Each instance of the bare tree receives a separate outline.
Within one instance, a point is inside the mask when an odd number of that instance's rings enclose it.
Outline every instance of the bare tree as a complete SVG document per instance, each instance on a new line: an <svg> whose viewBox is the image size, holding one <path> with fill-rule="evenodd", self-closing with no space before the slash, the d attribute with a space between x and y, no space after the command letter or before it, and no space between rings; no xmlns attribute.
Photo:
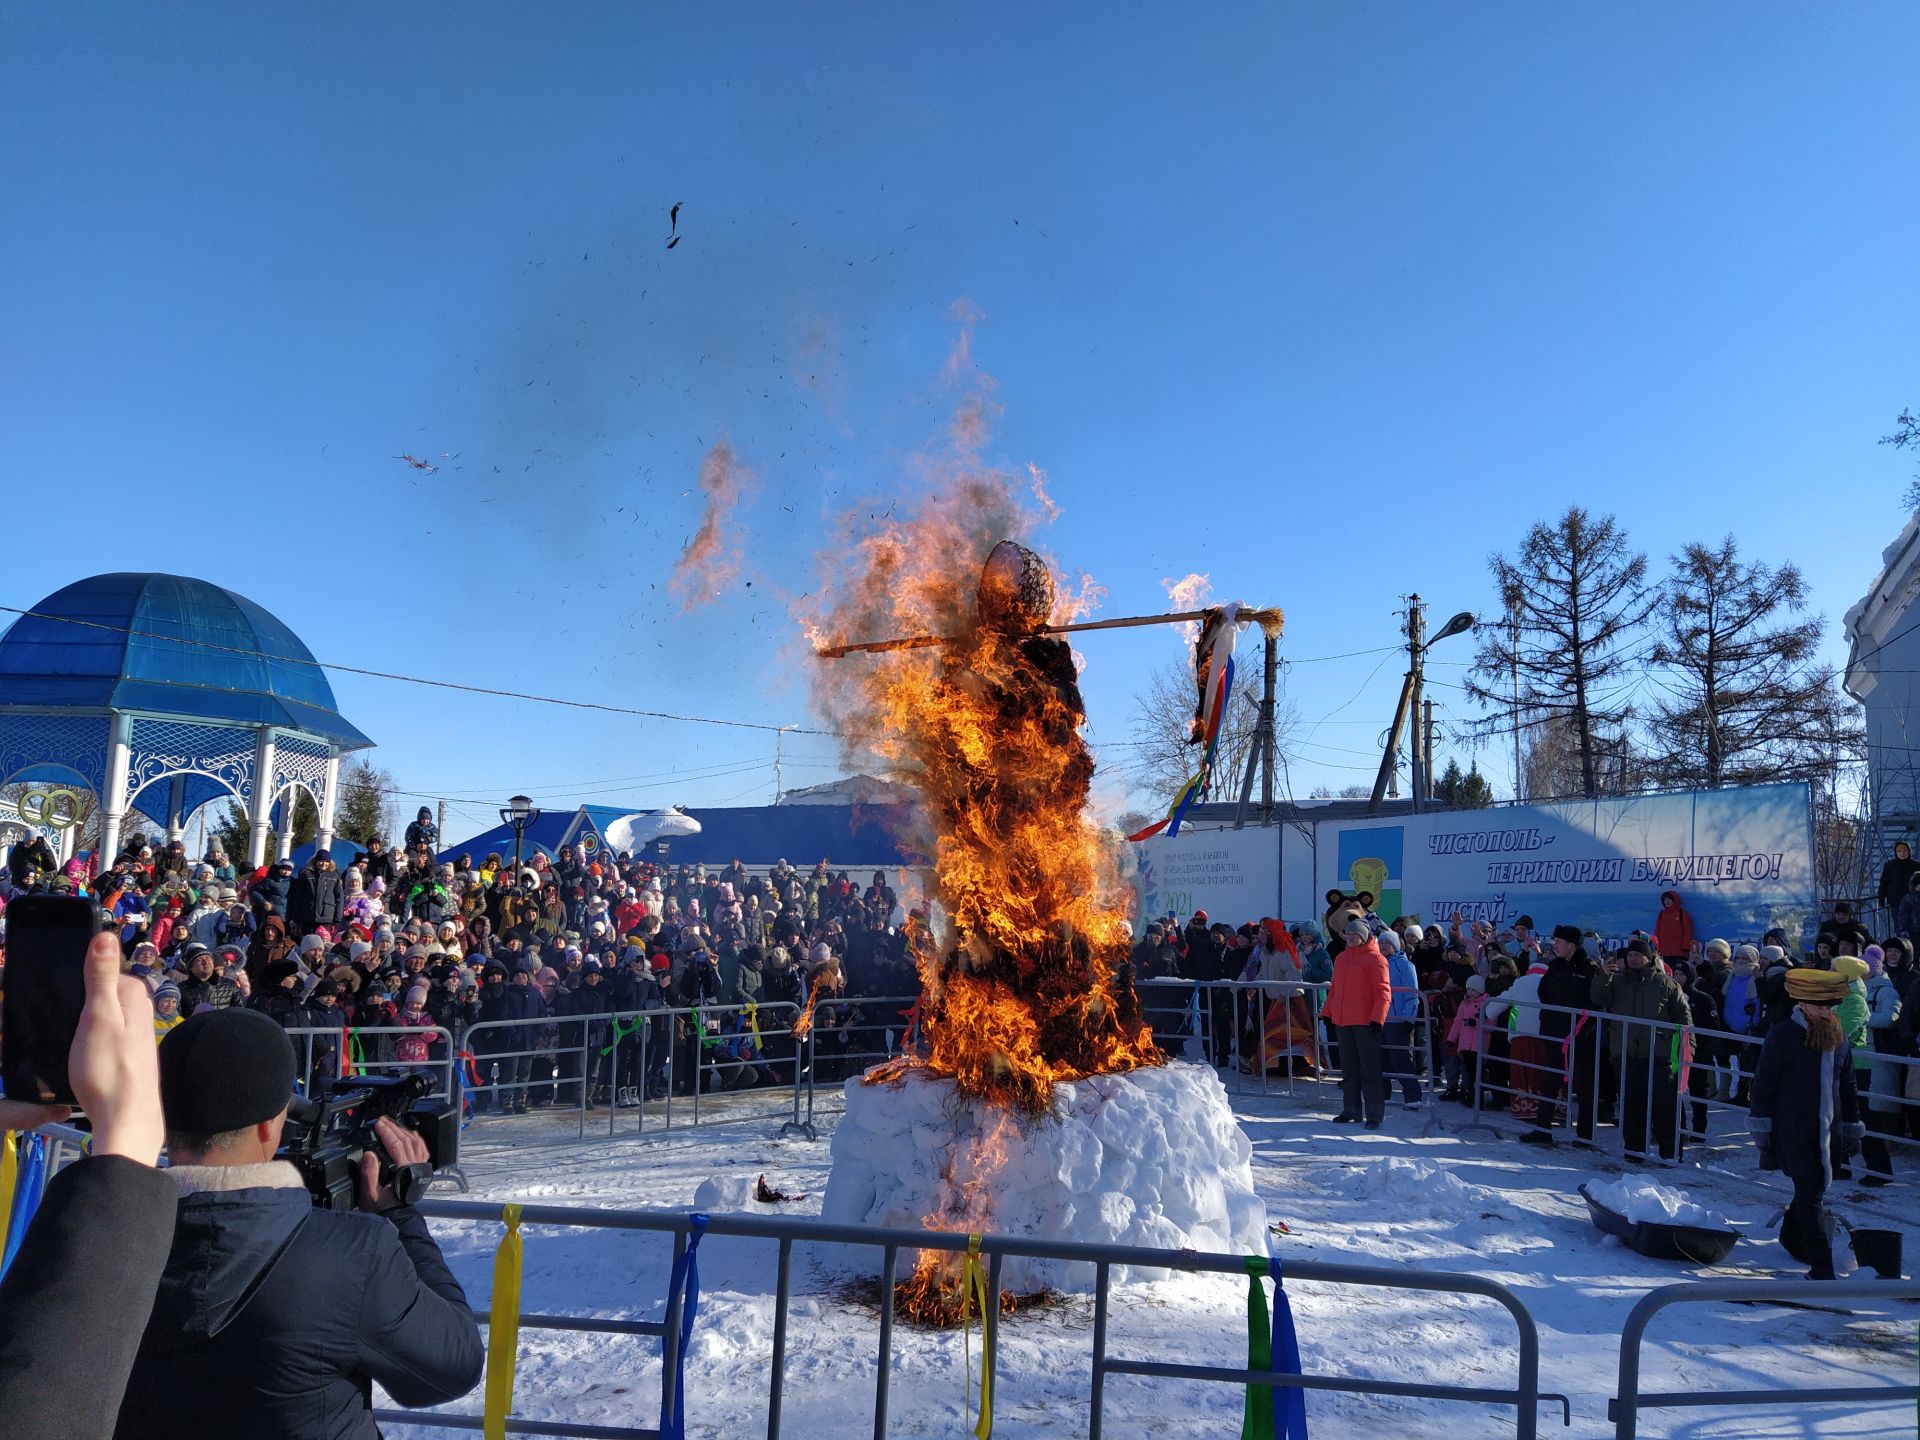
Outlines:
<svg viewBox="0 0 1920 1440"><path fill-rule="evenodd" d="M1920 417L1910 408L1901 412L1896 419L1894 432L1880 438L1879 444L1891 445L1896 448L1920 450ZM1920 511L1920 476L1910 481L1902 501L1908 509Z"/></svg>
<svg viewBox="0 0 1920 1440"><path fill-rule="evenodd" d="M1661 589L1660 638L1649 658L1668 670L1668 689L1648 720L1658 776L1662 783L1706 788L1809 776L1821 768L1840 717L1831 714L1832 671L1807 669L1825 628L1819 616L1805 616L1805 584L1796 566L1743 561L1730 534L1714 550L1695 542L1672 558L1673 571Z"/></svg>
<svg viewBox="0 0 1920 1440"><path fill-rule="evenodd" d="M1555 524L1537 523L1528 531L1514 560L1496 552L1489 561L1508 619L1480 626L1480 646L1465 689L1492 714L1479 727L1489 735L1548 716L1564 715L1571 723L1580 763L1580 793L1591 798L1602 793L1601 734L1623 731L1632 711L1623 677L1631 659L1624 646L1645 621L1655 600L1646 583L1646 556L1631 552L1625 535L1611 515L1595 521L1583 507L1573 506Z"/></svg>
<svg viewBox="0 0 1920 1440"><path fill-rule="evenodd" d="M1173 662L1149 673L1146 689L1137 696L1128 757L1122 767L1129 780L1145 795L1170 799L1196 770L1201 757L1201 747L1188 743L1195 696L1193 672L1188 666ZM1212 800L1238 797L1238 787L1259 726L1260 698L1256 685L1239 683L1228 704L1213 773ZM1283 753L1296 717L1291 703L1277 697L1275 708L1276 747Z"/></svg>

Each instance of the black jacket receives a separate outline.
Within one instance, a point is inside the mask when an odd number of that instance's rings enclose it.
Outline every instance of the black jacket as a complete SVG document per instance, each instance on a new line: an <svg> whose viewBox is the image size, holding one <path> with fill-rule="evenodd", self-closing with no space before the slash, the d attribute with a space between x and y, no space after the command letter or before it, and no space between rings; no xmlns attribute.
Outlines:
<svg viewBox="0 0 1920 1440"><path fill-rule="evenodd" d="M208 1004L217 1009L238 1006L241 1002L237 986L231 979L217 972L205 982L191 976L179 983L180 998L179 1013L183 1016L190 1016L200 1004Z"/></svg>
<svg viewBox="0 0 1920 1440"><path fill-rule="evenodd" d="M227 1435L258 1440L375 1440L379 1433L369 1411L369 1386L376 1379L401 1406L432 1405L458 1398L480 1381L484 1359L483 1344L464 1295L416 1211L402 1207L383 1216L317 1210L296 1177L292 1186L191 1193L180 1199L170 1253L114 1432L117 1440L194 1440Z"/></svg>
<svg viewBox="0 0 1920 1440"><path fill-rule="evenodd" d="M290 891L293 877L271 867L264 876L253 882L248 894L253 913L260 920L270 917L287 918Z"/></svg>
<svg viewBox="0 0 1920 1440"><path fill-rule="evenodd" d="M1791 1178L1830 1183L1832 1169L1842 1163L1863 1134L1852 1055L1844 1044L1837 1051L1823 1053L1806 1046L1806 1027L1797 1014L1769 1030L1754 1069L1748 1122L1757 1141L1770 1145L1774 1164Z"/></svg>
<svg viewBox="0 0 1920 1440"><path fill-rule="evenodd" d="M173 1227L178 1193L172 1181L158 1169L111 1155L83 1159L54 1175L0 1289L0 1411L7 1434L44 1440L95 1440L110 1433L149 1317Z"/></svg>
<svg viewBox="0 0 1920 1440"><path fill-rule="evenodd" d="M1546 973L1540 979L1538 998L1542 1005L1577 1011L1589 1008L1591 984L1596 968L1582 947L1578 947L1572 956L1565 959L1556 956L1548 961ZM1540 1012L1541 1036L1562 1040L1571 1033L1574 1017L1556 1009Z"/></svg>
<svg viewBox="0 0 1920 1440"><path fill-rule="evenodd" d="M1888 859L1883 867L1877 890L1877 896L1881 904L1891 910L1897 907L1899 902L1910 890L1913 877L1920 872L1920 860L1895 858Z"/></svg>
<svg viewBox="0 0 1920 1440"><path fill-rule="evenodd" d="M292 880L288 895L286 913L292 925L302 932L310 931L316 926L336 926L340 921L342 910L342 880L338 870L322 871L310 868Z"/></svg>

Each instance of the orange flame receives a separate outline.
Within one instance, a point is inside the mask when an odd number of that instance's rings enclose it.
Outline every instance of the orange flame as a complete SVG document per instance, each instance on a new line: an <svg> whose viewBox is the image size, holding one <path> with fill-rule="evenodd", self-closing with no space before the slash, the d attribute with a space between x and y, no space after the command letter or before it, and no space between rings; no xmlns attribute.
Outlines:
<svg viewBox="0 0 1920 1440"><path fill-rule="evenodd" d="M953 1080L962 1093L1006 1107L983 1143L971 1146L946 1179L947 1199L924 1223L936 1229L983 1229L1005 1128L1048 1109L1056 1083L1162 1063L1122 969L1131 934L1116 850L1086 812L1094 765L1084 739L1075 658L1065 642L1037 631L1092 607L1099 593L1088 576L1066 597L1053 564L1012 541L1029 536L1038 522L1022 495L1051 508L1038 472L990 468L980 459L997 406L991 379L976 371L949 427L947 455L922 460L917 499L853 511L837 546L821 557L821 581L802 620L810 636L845 642L917 635L955 636L948 645L817 661L815 701L859 747L920 790L934 830L932 871L947 925L937 935L910 924L907 941L920 973L922 1053L869 1072L868 1083L882 1083L912 1064ZM929 1251L901 1292L909 1314L952 1322L964 1313L957 1268ZM949 376L970 370L974 311L955 308L963 329L948 363Z"/></svg>
<svg viewBox="0 0 1920 1440"><path fill-rule="evenodd" d="M732 522L734 512L752 480L751 472L741 466L731 445L723 441L712 446L702 461L699 485L705 497L701 523L676 562L669 579L669 590L680 600L683 611L716 599L737 575L741 566L741 537Z"/></svg>

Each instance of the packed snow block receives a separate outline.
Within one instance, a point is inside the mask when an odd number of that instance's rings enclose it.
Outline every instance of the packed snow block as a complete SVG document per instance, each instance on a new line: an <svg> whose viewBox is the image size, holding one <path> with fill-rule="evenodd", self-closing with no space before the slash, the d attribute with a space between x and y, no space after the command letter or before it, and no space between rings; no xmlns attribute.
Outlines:
<svg viewBox="0 0 1920 1440"><path fill-rule="evenodd" d="M913 1070L880 1085L846 1082L846 1111L832 1138L832 1164L820 1218L830 1223L1002 1234L1033 1239L1266 1255L1265 1206L1253 1190L1250 1143L1233 1114L1224 1087L1211 1067L1175 1064L1057 1085L1051 1113L1029 1117L961 1095L953 1082ZM1008 1258L1001 1286L1011 1293L1091 1291L1093 1264ZM878 1276L882 1261L878 1249L830 1247L815 1256L823 1265L852 1274ZM1166 1271L1115 1265L1115 1281L1165 1278ZM912 1273L919 1251L902 1251L896 1272L902 1281Z"/></svg>

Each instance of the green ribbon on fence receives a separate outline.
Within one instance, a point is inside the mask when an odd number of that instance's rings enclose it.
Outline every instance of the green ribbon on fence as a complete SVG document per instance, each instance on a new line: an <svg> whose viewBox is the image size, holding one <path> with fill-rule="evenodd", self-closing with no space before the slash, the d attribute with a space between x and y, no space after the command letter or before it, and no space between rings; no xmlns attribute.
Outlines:
<svg viewBox="0 0 1920 1440"><path fill-rule="evenodd" d="M1248 1304L1248 1354L1246 1368L1250 1371L1263 1371L1271 1368L1271 1334L1265 1294L1261 1281L1268 1272L1268 1262L1262 1257L1248 1256L1245 1260L1249 1281ZM1241 1440L1271 1440L1275 1433L1273 1392L1272 1387L1248 1383L1245 1394Z"/></svg>
<svg viewBox="0 0 1920 1440"><path fill-rule="evenodd" d="M724 1034L710 1035L703 1024L699 1008L691 1007L689 1012L702 1047L710 1049L722 1047L726 1042Z"/></svg>
<svg viewBox="0 0 1920 1440"><path fill-rule="evenodd" d="M630 1021L624 1022L616 1014L611 1021L612 1040L600 1052L603 1056L611 1055L623 1039L638 1032L645 1021L645 1016L635 1015Z"/></svg>

